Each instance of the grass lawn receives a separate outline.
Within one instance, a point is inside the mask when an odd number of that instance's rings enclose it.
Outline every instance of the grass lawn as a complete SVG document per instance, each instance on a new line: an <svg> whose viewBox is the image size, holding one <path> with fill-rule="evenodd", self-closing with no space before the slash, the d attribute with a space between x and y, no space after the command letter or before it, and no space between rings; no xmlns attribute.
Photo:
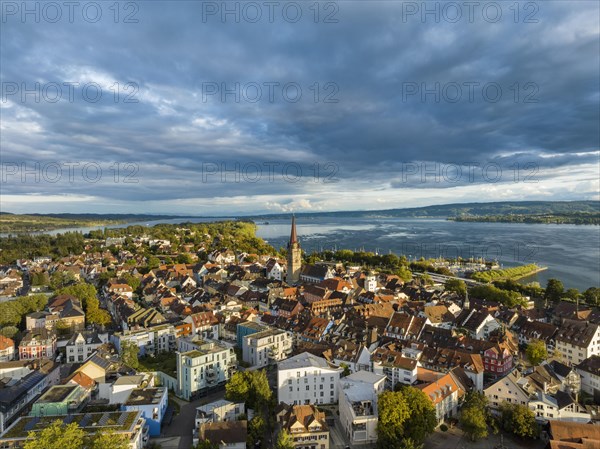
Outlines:
<svg viewBox="0 0 600 449"><path fill-rule="evenodd" d="M176 354L173 352L166 352L164 353L160 353L153 357L149 356L144 356L139 358L139 369L146 372L161 371L173 377L176 377Z"/></svg>

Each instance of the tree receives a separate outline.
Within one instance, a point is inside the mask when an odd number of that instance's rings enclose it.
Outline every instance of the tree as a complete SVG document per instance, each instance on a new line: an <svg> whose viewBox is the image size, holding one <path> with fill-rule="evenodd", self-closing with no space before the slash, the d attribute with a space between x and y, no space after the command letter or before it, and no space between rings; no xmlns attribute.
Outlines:
<svg viewBox="0 0 600 449"><path fill-rule="evenodd" d="M527 357L532 364L536 366L548 358L548 355L545 343L540 340L531 340L526 349L526 353Z"/></svg>
<svg viewBox="0 0 600 449"><path fill-rule="evenodd" d="M581 295L578 289L574 288L569 288L564 294L565 297L575 302Z"/></svg>
<svg viewBox="0 0 600 449"><path fill-rule="evenodd" d="M476 391L468 393L462 406L460 419L461 425L466 435L473 441L487 437L488 433L487 425L488 417L487 406L488 402L487 399L483 393Z"/></svg>
<svg viewBox="0 0 600 449"><path fill-rule="evenodd" d="M135 369L139 368L139 362L138 358L139 350L137 343L130 341L122 341L120 347L121 351L120 353L122 362L128 366Z"/></svg>
<svg viewBox="0 0 600 449"><path fill-rule="evenodd" d="M195 449L218 449L219 445L216 443L214 443L209 440L200 440L194 448Z"/></svg>
<svg viewBox="0 0 600 449"><path fill-rule="evenodd" d="M467 287L465 282L459 279L450 278L445 283L445 290L456 293L464 298L466 295Z"/></svg>
<svg viewBox="0 0 600 449"><path fill-rule="evenodd" d="M409 386L404 386L400 391L408 405L409 415L404 424L403 438L412 440L417 443L422 443L429 434L433 432L437 424L437 419L435 410L431 401L428 397L422 390Z"/></svg>
<svg viewBox="0 0 600 449"><path fill-rule="evenodd" d="M139 288L141 284L141 280L137 277L129 273L125 273L122 277L126 284L127 284L132 287L133 291L135 291Z"/></svg>
<svg viewBox="0 0 600 449"><path fill-rule="evenodd" d="M341 377L345 377L351 374L351 371L349 365L345 363L341 363L340 366L343 370L342 374L341 372Z"/></svg>
<svg viewBox="0 0 600 449"><path fill-rule="evenodd" d="M76 281L75 277L73 273L69 271L55 271L51 276L49 281L50 287L54 290L62 288Z"/></svg>
<svg viewBox="0 0 600 449"><path fill-rule="evenodd" d="M272 396L272 392L269 386L265 370L257 371L245 371L235 373L229 380L226 385L226 399L233 401L245 401L248 407L257 410L268 404Z"/></svg>
<svg viewBox="0 0 600 449"><path fill-rule="evenodd" d="M255 443L262 439L265 431L266 425L265 420L261 414L257 414L248 422L247 443L247 447L254 448Z"/></svg>
<svg viewBox="0 0 600 449"><path fill-rule="evenodd" d="M395 274L400 277L399 278L405 282L410 282L412 279L412 273L409 269L409 268L405 266L401 266L398 270L395 271Z"/></svg>
<svg viewBox="0 0 600 449"><path fill-rule="evenodd" d="M47 272L36 272L31 275L31 285L36 286L48 286L50 282L50 279Z"/></svg>
<svg viewBox="0 0 600 449"><path fill-rule="evenodd" d="M502 424L505 430L513 433L517 436L535 438L538 434L538 429L534 414L526 405L511 404L503 402L500 407Z"/></svg>
<svg viewBox="0 0 600 449"><path fill-rule="evenodd" d="M288 431L283 428L279 433L273 449L296 449L292 437Z"/></svg>
<svg viewBox="0 0 600 449"><path fill-rule="evenodd" d="M413 440L409 438L407 438L409 439L403 438L400 443L399 449L423 449L424 445L422 443L418 443Z"/></svg>
<svg viewBox="0 0 600 449"><path fill-rule="evenodd" d="M176 259L177 261L177 263L184 264L189 264L193 263L193 260L190 254L182 253L178 255Z"/></svg>
<svg viewBox="0 0 600 449"><path fill-rule="evenodd" d="M106 431L101 431L96 433L90 440L90 441L86 447L86 449L129 449L129 443L128 438L122 435L118 434L111 430Z"/></svg>
<svg viewBox="0 0 600 449"><path fill-rule="evenodd" d="M22 449L82 449L85 435L85 431L75 423L64 425L62 420L56 420L39 432L30 431Z"/></svg>
<svg viewBox="0 0 600 449"><path fill-rule="evenodd" d="M552 278L548 280L545 292L544 299L554 302L558 302L562 297L564 291L564 287L562 282L557 279Z"/></svg>
<svg viewBox="0 0 600 449"><path fill-rule="evenodd" d="M402 426L408 417L409 412L407 403L402 393L385 391L384 393L380 394L378 398L379 418L377 426L377 431L378 435L377 444L377 449L396 449L402 438Z"/></svg>
<svg viewBox="0 0 600 449"><path fill-rule="evenodd" d="M155 269L159 267L160 265L160 261L158 257L152 255L147 258L147 265L150 270Z"/></svg>
<svg viewBox="0 0 600 449"><path fill-rule="evenodd" d="M13 339L18 332L19 331L17 327L13 326L5 326L0 329L0 335Z"/></svg>
<svg viewBox="0 0 600 449"><path fill-rule="evenodd" d="M589 288L583 292L583 297L586 303L591 306L599 306L600 304L600 288L596 287L591 287Z"/></svg>

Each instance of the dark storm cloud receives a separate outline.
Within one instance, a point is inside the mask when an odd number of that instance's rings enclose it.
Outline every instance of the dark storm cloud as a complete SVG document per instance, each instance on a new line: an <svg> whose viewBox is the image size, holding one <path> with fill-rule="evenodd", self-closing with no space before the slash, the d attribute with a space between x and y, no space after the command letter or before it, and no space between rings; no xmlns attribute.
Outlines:
<svg viewBox="0 0 600 449"><path fill-rule="evenodd" d="M74 88L74 101L40 102L14 95L2 105L2 159L8 163L94 162L106 169L113 163L132 163L139 167L136 184L123 185L105 176L98 182L3 182L3 194L83 194L125 201L142 201L248 195L318 195L321 184L314 182L313 164L336 163L336 178L348 182L370 179L396 187L454 187L455 183L404 182L398 177L405 165L425 162L441 164L497 163L506 169L515 163L537 165L540 180L553 176L557 169L597 162L599 134L599 71L598 2L564 2L537 2L536 23L523 23L525 10L516 22L508 4L502 4L502 20L492 23L478 14L471 24L466 17L456 23L406 15L407 2L339 2L334 23L315 22L308 4L303 4L303 19L293 24L276 14L274 22L224 22L212 15L203 22L203 2L139 2L138 23L115 23L109 14L96 24L77 19L72 23L23 22L8 16L2 25L1 74L3 83L32 83L95 82L103 87L103 98L95 103L83 100L81 91ZM222 182L220 174L202 177L211 164L228 169L272 162L300 165L304 179L293 183L278 170L274 182L266 182L266 172L258 182ZM207 94L208 87L234 86L237 81L252 96L254 83L262 88L262 98L254 102ZM297 83L303 94L297 102L286 101L279 86L271 103L264 83ZM137 103L124 103L128 81L139 88L133 96ZM119 85L119 102L114 101L114 83ZM458 184L487 181L480 176ZM315 103L314 86L319 88L319 99Z"/></svg>

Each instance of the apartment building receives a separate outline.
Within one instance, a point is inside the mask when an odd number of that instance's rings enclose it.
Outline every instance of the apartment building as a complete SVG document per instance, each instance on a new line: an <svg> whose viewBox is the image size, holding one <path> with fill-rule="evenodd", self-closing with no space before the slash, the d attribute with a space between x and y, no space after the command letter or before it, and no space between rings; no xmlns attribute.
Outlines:
<svg viewBox="0 0 600 449"><path fill-rule="evenodd" d="M378 395L384 391L386 376L364 371L359 371L339 380L339 415L342 428L352 445L371 444L377 442L377 434L378 410L377 405Z"/></svg>
<svg viewBox="0 0 600 449"><path fill-rule="evenodd" d="M278 363L278 402L290 405L315 404L331 404L338 401L338 383L343 369L331 365L323 358L306 352L289 358Z"/></svg>
<svg viewBox="0 0 600 449"><path fill-rule="evenodd" d="M564 319L555 336L556 345L556 349L560 354L564 362L573 365L577 365L581 363L586 359L594 355L600 355L600 326L586 321L581 321Z"/></svg>
<svg viewBox="0 0 600 449"><path fill-rule="evenodd" d="M242 338L242 353L243 361L254 367L263 367L284 359L291 353L293 340L291 334L285 331L278 329L268 329L263 331L251 334Z"/></svg>
<svg viewBox="0 0 600 449"><path fill-rule="evenodd" d="M221 344L214 342L208 342L199 346L198 349L186 352L176 352L177 356L177 381L178 383L177 394L185 400L190 400L196 398L210 389L220 385L224 385L234 372L237 364L237 359L234 350Z"/></svg>

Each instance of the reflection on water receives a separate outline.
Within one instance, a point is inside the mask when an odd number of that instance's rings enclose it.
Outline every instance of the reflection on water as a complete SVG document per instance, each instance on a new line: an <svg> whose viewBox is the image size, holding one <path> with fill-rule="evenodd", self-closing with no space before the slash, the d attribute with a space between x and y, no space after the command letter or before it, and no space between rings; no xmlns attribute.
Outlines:
<svg viewBox="0 0 600 449"><path fill-rule="evenodd" d="M532 263L550 267L547 271L541 272L523 281L528 282L536 281L544 285L550 277L560 278L567 288L573 287L583 289L593 286L600 286L600 232L596 226L530 224L456 222L440 219L373 219L340 217L338 224L330 218L311 217L309 224L302 224L301 218L297 221L299 235L303 249L308 252L343 248L376 252L383 254L390 252L404 255L410 259L443 257L481 258L498 261L505 266ZM285 247L289 234L289 220L272 220L267 224L258 224L258 234L276 248Z"/></svg>

